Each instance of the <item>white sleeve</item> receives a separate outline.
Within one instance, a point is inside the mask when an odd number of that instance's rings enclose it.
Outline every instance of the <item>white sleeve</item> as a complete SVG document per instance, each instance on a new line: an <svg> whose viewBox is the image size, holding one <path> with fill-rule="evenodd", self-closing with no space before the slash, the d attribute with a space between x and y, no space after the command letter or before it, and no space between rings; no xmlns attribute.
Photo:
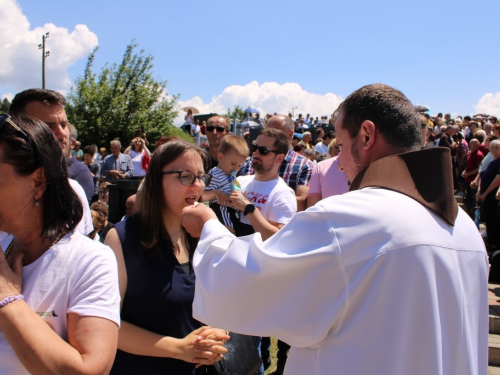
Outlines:
<svg viewBox="0 0 500 375"><path fill-rule="evenodd" d="M71 186L80 199L83 207L83 215L81 220L75 229L78 233L79 232L85 236L94 230L90 209L86 195L82 187L76 180L68 179Z"/></svg>
<svg viewBox="0 0 500 375"><path fill-rule="evenodd" d="M94 316L108 319L120 326L120 296L119 292L117 264L114 254L110 248L102 245L95 249L93 255L84 257L78 261L80 268L74 272L71 287L71 293L68 304L68 313L75 313L81 316Z"/></svg>
<svg viewBox="0 0 500 375"><path fill-rule="evenodd" d="M297 214L287 225L263 244L260 234L237 238L214 218L205 224L193 262L196 275L196 286L193 307L193 316L198 320L213 326L248 335L263 336L274 336L295 347L312 347L320 345L343 315L346 301L345 275L336 236L328 214L323 208L313 207Z"/></svg>
<svg viewBox="0 0 500 375"><path fill-rule="evenodd" d="M320 146L321 147L320 145L323 143L319 142L321 143L317 143L314 148L314 151L320 153L321 155L321 150Z"/></svg>

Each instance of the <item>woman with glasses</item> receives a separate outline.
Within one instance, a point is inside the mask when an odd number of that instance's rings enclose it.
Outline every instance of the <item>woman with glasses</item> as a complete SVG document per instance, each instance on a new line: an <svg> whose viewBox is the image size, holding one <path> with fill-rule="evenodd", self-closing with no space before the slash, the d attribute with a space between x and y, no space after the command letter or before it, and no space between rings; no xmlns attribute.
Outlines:
<svg viewBox="0 0 500 375"><path fill-rule="evenodd" d="M11 118L7 115L0 115L0 247L0 369L1 374L51 373L92 374L106 373L112 366L118 336L119 316L119 295L116 259L109 248L78 233L75 229L81 218L83 210L81 202L69 183L67 165L60 146L47 124L32 118Z"/></svg>
<svg viewBox="0 0 500 375"><path fill-rule="evenodd" d="M122 323L119 334L117 356L111 374L195 374L195 367L211 364L221 359L226 350L222 345L229 338L223 330L204 327L192 317L192 304L194 297L195 276L190 262L198 241L188 235L181 225L182 210L198 201L209 178L204 172L203 165L204 151L184 141L172 140L160 146L152 156L141 192L141 204L138 212L118 224L108 234L105 242L114 250L118 263L122 308L121 313ZM202 340L197 339L198 335L207 336Z"/></svg>

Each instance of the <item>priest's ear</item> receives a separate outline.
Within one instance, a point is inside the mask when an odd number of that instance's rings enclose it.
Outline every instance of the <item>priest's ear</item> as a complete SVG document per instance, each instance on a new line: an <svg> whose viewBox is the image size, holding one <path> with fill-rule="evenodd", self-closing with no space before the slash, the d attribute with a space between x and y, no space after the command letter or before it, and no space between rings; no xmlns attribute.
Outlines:
<svg viewBox="0 0 500 375"><path fill-rule="evenodd" d="M369 150L374 147L376 141L378 136L376 125L370 120L366 120L361 124L359 136L361 138L362 144L364 150Z"/></svg>

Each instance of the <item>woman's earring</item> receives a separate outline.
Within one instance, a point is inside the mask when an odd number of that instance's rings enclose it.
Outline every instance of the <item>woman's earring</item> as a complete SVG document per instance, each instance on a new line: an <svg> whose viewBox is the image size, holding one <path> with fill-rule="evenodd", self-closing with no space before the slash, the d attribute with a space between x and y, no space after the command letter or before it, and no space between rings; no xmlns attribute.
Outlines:
<svg viewBox="0 0 500 375"><path fill-rule="evenodd" d="M40 203L37 196L35 194L35 200L34 204L37 208L40 204Z"/></svg>

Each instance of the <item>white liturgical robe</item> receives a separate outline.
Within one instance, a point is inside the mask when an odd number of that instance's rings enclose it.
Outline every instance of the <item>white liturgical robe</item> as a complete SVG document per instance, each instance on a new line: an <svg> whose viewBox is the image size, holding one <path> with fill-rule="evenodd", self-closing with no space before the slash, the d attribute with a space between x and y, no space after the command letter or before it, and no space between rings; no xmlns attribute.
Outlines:
<svg viewBox="0 0 500 375"><path fill-rule="evenodd" d="M263 243L259 234L237 238L216 220L209 220L204 226L194 261L196 288L193 310L194 317L207 324L243 334L262 336L274 336L291 345L285 375L332 374L372 374L388 375L407 374L457 375L486 374L488 361L488 302L487 289L488 261L482 240L470 218L460 209L453 226L412 198L392 190L377 188L365 188L320 201L316 206L298 214L276 234Z"/></svg>

